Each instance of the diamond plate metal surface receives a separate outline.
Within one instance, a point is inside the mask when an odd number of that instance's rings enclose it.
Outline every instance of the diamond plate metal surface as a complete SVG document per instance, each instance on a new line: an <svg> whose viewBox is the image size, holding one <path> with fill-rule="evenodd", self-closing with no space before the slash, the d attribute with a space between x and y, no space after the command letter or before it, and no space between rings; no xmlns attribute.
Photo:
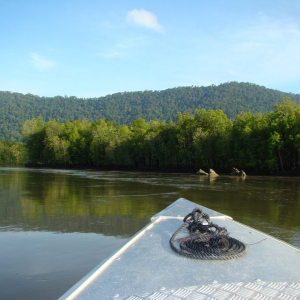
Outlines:
<svg viewBox="0 0 300 300"><path fill-rule="evenodd" d="M266 282L259 280L254 282L242 283L243 282L220 284L216 282L208 285L196 286L180 288L175 290L166 290L165 288L161 288L159 292L154 292L146 295L133 295L125 299L127 300L142 300L146 299L157 300L179 300L183 299L188 300L245 300L249 299L262 300L267 300L278 299L289 300L300 299L300 283L274 282Z"/></svg>

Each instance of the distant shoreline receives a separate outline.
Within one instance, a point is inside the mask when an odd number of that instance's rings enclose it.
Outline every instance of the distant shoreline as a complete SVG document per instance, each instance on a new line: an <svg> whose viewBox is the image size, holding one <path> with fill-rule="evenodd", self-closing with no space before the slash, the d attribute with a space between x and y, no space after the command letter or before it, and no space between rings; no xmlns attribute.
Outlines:
<svg viewBox="0 0 300 300"><path fill-rule="evenodd" d="M70 166L40 165L28 164L6 163L0 163L0 166L16 166L32 168L45 168L63 170L61 169L72 170L87 170L110 171L119 171L138 172L161 173L189 174L197 175L197 172L200 168L176 168L142 167L127 167L105 166L98 167L92 166L74 165ZM300 170L289 170L284 172L282 171L272 172L268 171L262 172L264 171L246 171L246 174L250 176L271 176L296 177L300 177ZM218 170L214 170L221 176L225 176L240 177L238 176L229 174L232 172L225 170ZM197 176L206 177L205 175L199 175ZM205 172L209 170L204 169Z"/></svg>

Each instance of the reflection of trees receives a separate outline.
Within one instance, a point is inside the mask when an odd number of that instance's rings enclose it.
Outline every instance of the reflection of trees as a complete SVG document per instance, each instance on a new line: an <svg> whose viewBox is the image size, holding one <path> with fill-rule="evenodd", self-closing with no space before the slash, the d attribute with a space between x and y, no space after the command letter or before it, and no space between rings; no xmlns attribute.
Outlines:
<svg viewBox="0 0 300 300"><path fill-rule="evenodd" d="M24 171L23 170L25 170L25 167L22 171L16 171L20 168L0 168L0 182L1 190L18 190L26 183L28 175L28 172Z"/></svg>
<svg viewBox="0 0 300 300"><path fill-rule="evenodd" d="M124 215L130 214L133 218L140 219L145 216L151 216L157 212L158 207L156 201L141 201L141 198L136 196L145 194L145 189L133 182L122 183L113 181L113 182L101 179L95 179L78 177L73 175L66 175L59 173L53 173L51 174L38 172L33 175L34 179L30 179L37 184L32 184L28 181L25 186L26 194L20 197L22 206L33 210L26 213L32 218L35 218L37 210L43 209L46 215L51 216L61 214L75 216L85 216L90 215L100 217L111 214ZM32 205L28 205L28 201L34 201ZM151 188L147 188L150 195L151 193Z"/></svg>
<svg viewBox="0 0 300 300"><path fill-rule="evenodd" d="M132 182L123 183L98 179L93 179L60 173L48 172L32 171L22 175L24 193L19 194L19 202L15 200L16 207L19 207L18 213L12 215L11 225L27 229L31 229L67 232L95 232L107 235L124 236L129 236L135 233L148 223L151 216L155 214L167 205L159 201L155 201L154 197L140 197L134 195L141 195L145 194L145 188ZM15 171L10 173L9 178L5 179L10 182L10 186L18 186L19 182L20 172ZM154 192L148 187L146 192L150 194Z"/></svg>
<svg viewBox="0 0 300 300"><path fill-rule="evenodd" d="M214 183L213 188L206 190L201 196L201 200L190 197L190 200L212 209L231 216L234 220L291 243L293 243L295 230L299 232L300 205L299 180L290 178L249 178L245 180L238 178L232 178L230 184L221 184L224 182L222 177L218 177Z"/></svg>
<svg viewBox="0 0 300 300"><path fill-rule="evenodd" d="M201 205L231 216L237 221L292 243L294 233L299 231L300 204L299 179L295 178L271 178L247 177L245 181L237 177L217 177L215 181L210 182L208 177L197 177L192 175L148 174L144 184L141 178L136 183L134 177L140 177L140 172L134 175L130 173L108 172L105 179L102 172L101 179L89 178L88 176L97 176L98 172L83 172L83 176L55 171L28 170L24 169L17 171L0 171L0 178L0 231L9 228L20 228L24 230L43 230L59 232L92 232L123 237L132 235L148 223L151 216L163 209L177 198L182 197ZM165 198L155 196L167 192L178 192L177 196L172 195ZM121 180L118 176L131 177L131 180Z"/></svg>

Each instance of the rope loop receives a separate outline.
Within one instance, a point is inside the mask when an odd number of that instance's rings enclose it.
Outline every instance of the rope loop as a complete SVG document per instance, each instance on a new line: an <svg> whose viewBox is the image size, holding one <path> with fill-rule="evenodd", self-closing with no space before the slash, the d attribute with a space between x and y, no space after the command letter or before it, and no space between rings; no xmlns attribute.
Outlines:
<svg viewBox="0 0 300 300"><path fill-rule="evenodd" d="M169 242L172 249L182 255L193 258L209 260L226 260L241 257L247 252L247 246L243 243L229 236L226 228L218 226L218 225L211 222L208 214L204 213L201 209L197 207L191 213L187 214L183 220L184 222L172 236ZM174 244L175 238L180 231L186 227L191 235L181 241L178 249Z"/></svg>

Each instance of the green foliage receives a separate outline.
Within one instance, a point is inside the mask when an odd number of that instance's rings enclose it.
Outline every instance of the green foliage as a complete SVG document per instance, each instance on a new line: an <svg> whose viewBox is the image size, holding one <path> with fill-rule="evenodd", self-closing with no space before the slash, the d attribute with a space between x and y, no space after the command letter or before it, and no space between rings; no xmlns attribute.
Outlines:
<svg viewBox="0 0 300 300"><path fill-rule="evenodd" d="M118 166L172 168L213 168L219 170L229 170L233 167L247 171L283 171L300 168L300 107L289 99L284 98L282 102L275 105L274 110L266 114L247 112L240 112L233 123L221 110L196 109L194 115L187 112L178 114L176 122L167 123L158 121L147 122L141 118L136 119L130 126L123 125L118 126L107 118L91 123L85 120L58 123L54 120L50 120L45 124L42 118L34 118L25 122L22 129L23 140L25 144L7 141L0 143L0 162L20 163L25 161L33 164L67 166L75 165L92 166Z"/></svg>
<svg viewBox="0 0 300 300"><path fill-rule="evenodd" d="M233 125L232 134L232 148L233 164L240 166L241 169L265 170L265 164L268 159L267 147L266 140L268 139L269 135L268 125L265 117L261 114L253 115L251 111L247 113L241 112L237 117Z"/></svg>
<svg viewBox="0 0 300 300"><path fill-rule="evenodd" d="M28 158L30 163L43 164L44 162L44 155L43 151L44 147L44 141L46 133L43 120L40 116L38 119L34 118L31 120L26 120L22 128L22 138L26 145L28 152Z"/></svg>
<svg viewBox="0 0 300 300"><path fill-rule="evenodd" d="M247 111L251 110L253 114L264 113L273 109L274 104L279 103L283 97L288 97L296 103L300 104L300 95L290 94L285 93L249 83L244 83L230 82L216 86L198 87L194 86L190 87L180 87L159 91L145 91L117 93L103 97L86 99L71 97L41 97L30 94L25 95L18 93L4 92L0 92L0 140L8 139L12 141L20 140L21 136L21 128L25 121L40 117L46 122L54 119L60 123L72 120L79 120L86 119L90 122L94 122L100 119L108 118L115 121L116 125L131 124L135 120L140 118L145 120L148 124L151 120L168 121L176 122L177 112L193 114L195 109L218 110L222 110L227 117L233 121L240 111Z"/></svg>
<svg viewBox="0 0 300 300"><path fill-rule="evenodd" d="M0 164L2 163L15 164L22 164L27 162L28 160L28 155L27 150L24 144L16 142L12 142L8 140L4 140L6 141L0 141Z"/></svg>

